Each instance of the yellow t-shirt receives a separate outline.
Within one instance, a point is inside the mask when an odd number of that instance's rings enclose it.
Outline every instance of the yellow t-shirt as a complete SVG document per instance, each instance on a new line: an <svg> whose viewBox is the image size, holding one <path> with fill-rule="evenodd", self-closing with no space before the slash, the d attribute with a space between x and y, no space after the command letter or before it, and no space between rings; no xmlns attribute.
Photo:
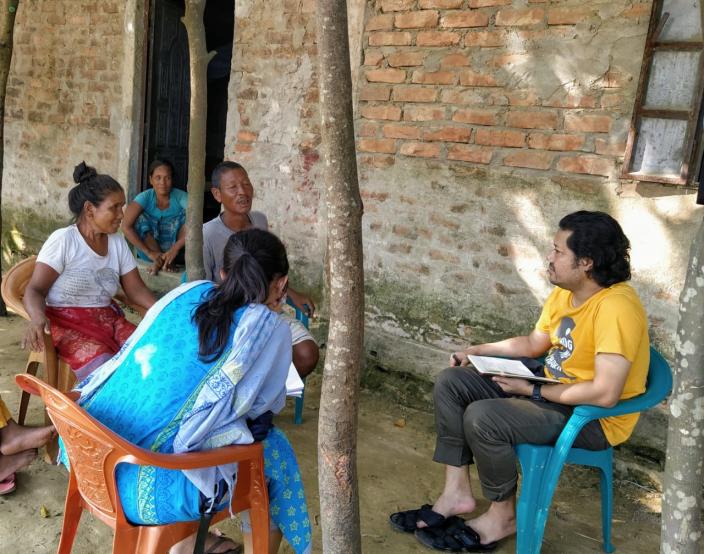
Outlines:
<svg viewBox="0 0 704 554"><path fill-rule="evenodd" d="M630 285L622 282L601 290L576 309L572 304L572 292L556 287L547 299L535 328L539 331L549 334L552 346L546 357L545 370L547 375L568 384L594 380L595 354L600 353L612 353L622 355L632 363L620 399L627 399L644 393L649 365L649 343L647 317L638 295ZM625 441L630 435L639 417L638 413L620 416L603 418L600 423L607 439L612 446Z"/></svg>

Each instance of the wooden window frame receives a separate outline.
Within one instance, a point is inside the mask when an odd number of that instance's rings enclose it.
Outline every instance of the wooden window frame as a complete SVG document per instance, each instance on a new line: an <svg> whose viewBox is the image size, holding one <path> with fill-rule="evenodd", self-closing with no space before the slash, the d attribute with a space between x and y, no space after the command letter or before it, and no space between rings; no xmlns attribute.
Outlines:
<svg viewBox="0 0 704 554"><path fill-rule="evenodd" d="M622 177L635 180L677 185L688 185L697 177L700 160L694 160L694 154L701 149L695 147L696 137L699 126L699 118L704 92L704 38L700 41L662 42L658 38L667 20L668 13L663 14L663 0L654 0L651 14L640 76L636 96L635 104L627 141L622 172ZM658 51L701 51L698 69L698 85L694 93L691 110L647 109L643 107L652 66L653 54ZM683 160L679 177L670 177L661 175L636 173L630 171L637 135L637 130L643 117L666 119L674 119L687 122L687 129L683 146ZM702 22L702 33L704 37L704 21Z"/></svg>

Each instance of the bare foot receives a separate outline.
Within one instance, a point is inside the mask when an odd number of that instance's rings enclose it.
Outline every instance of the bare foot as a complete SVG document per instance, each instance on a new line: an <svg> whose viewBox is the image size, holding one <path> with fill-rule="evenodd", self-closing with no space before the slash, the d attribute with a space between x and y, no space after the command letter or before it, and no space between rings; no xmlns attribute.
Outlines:
<svg viewBox="0 0 704 554"><path fill-rule="evenodd" d="M27 450L39 448L48 442L55 434L55 429L53 426L37 427L28 427L19 425L13 420L9 420L8 425L0 429L0 454L7 456L19 453Z"/></svg>
<svg viewBox="0 0 704 554"><path fill-rule="evenodd" d="M468 497L460 492L455 491L453 492L443 492L433 505L432 510L446 517L455 515L472 513L476 506L476 501L473 496ZM419 521L417 526L420 528L426 527L425 522Z"/></svg>
<svg viewBox="0 0 704 554"><path fill-rule="evenodd" d="M500 540L516 533L516 522L515 517L508 518L500 516L490 508L488 511L476 518L467 521L467 524L480 535L480 542L483 544L488 544L492 542Z"/></svg>
<svg viewBox="0 0 704 554"><path fill-rule="evenodd" d="M0 455L0 480L4 480L9 476L19 470L29 465L37 456L37 449L31 449L11 455Z"/></svg>

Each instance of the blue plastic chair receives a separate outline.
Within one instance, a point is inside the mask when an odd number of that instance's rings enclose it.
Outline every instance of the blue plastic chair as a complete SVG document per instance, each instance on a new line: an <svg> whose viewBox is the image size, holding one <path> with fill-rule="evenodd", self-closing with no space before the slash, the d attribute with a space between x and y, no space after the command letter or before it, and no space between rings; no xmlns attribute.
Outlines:
<svg viewBox="0 0 704 554"><path fill-rule="evenodd" d="M646 391L637 397L622 401L612 408L605 408L588 405L577 406L554 446L520 444L515 447L521 465L523 477L517 508L517 554L538 554L541 549L545 526L553 496L563 467L565 463L584 465L599 468L601 477L603 551L610 553L614 551L611 535L613 488L613 449L593 451L571 447L575 439L586 424L596 419L644 411L663 401L672 389L672 375L670 367L661 355L651 347L649 370Z"/></svg>
<svg viewBox="0 0 704 554"><path fill-rule="evenodd" d="M300 397L296 397L295 401L294 422L297 425L302 423L302 418L304 401L305 387ZM295 309L295 316L308 330L309 326L309 317L304 312L297 308L289 298L287 298L287 304ZM305 385L305 378L302 379Z"/></svg>

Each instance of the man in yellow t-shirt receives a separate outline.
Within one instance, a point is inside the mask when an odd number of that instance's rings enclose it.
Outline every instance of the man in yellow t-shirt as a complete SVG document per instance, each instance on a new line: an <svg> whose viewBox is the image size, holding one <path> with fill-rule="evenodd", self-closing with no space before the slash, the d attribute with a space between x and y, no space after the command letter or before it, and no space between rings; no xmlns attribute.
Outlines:
<svg viewBox="0 0 704 554"><path fill-rule="evenodd" d="M515 533L515 501L517 474L514 445L522 443L553 444L566 424L575 405L584 404L611 407L621 400L641 394L645 389L649 360L649 344L646 314L636 293L625 281L630 279L629 241L616 221L606 213L581 211L566 215L561 221L548 257L548 279L555 287L545 303L539 320L531 334L492 343L472 346L451 355L451 367L439 374L434 390L437 439L434 460L445 465L445 488L434 505L392 514L391 523L396 529L415 533L419 541L435 549L452 549L460 546L471 551L492 551L501 539ZM544 375L560 380L559 384L535 384L523 379L483 376L468 367L467 354L519 358L534 358L546 354ZM574 443L575 447L598 450L623 442L631 435L638 414L601 419L586 425ZM473 512L477 504L470 486L468 469L471 462L476 464L484 496L492 502L488 511L458 526L449 516Z"/></svg>

